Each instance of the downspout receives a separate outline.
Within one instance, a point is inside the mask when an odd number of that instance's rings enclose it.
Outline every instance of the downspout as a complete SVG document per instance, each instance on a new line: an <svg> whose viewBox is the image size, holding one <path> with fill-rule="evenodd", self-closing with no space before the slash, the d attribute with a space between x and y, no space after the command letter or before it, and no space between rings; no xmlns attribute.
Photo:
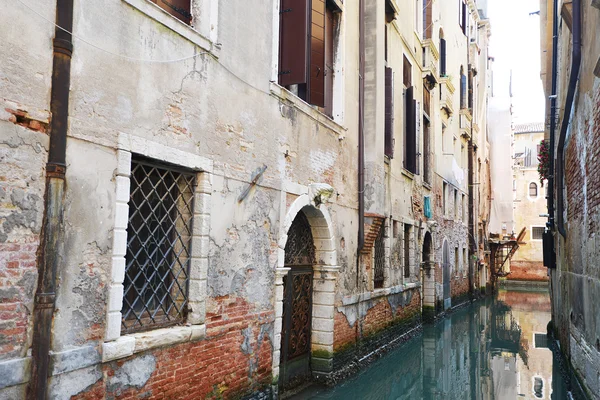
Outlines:
<svg viewBox="0 0 600 400"><path fill-rule="evenodd" d="M565 238L567 234L564 223L564 200L563 196L564 184L564 151L566 135L570 120L573 104L574 96L580 68L581 60L581 0L573 0L572 7L573 18L572 27L572 50L571 69L568 88L561 127L560 135L558 140L557 153L556 177L557 193L557 225L559 233Z"/></svg>
<svg viewBox="0 0 600 400"><path fill-rule="evenodd" d="M474 293L474 271L472 259L474 254L476 254L476 245L474 219L475 210L474 209L474 159L473 128L471 124L471 137L468 146L468 166L469 172L468 177L469 215L468 219L469 229L469 258L468 262L469 274L469 291L472 296Z"/></svg>
<svg viewBox="0 0 600 400"><path fill-rule="evenodd" d="M477 245L475 237L476 232L475 231L474 188L474 154L475 148L473 138L473 121L471 121L470 134L468 149L468 202L469 215L468 219L469 239L469 257L468 261L469 277L469 292L473 297L474 293L474 271L472 259L474 254L476 254ZM471 114L473 114L474 103L473 86L473 82L474 74L470 64L468 73L469 81L469 93L471 109Z"/></svg>
<svg viewBox="0 0 600 400"><path fill-rule="evenodd" d="M52 326L55 307L57 274L61 256L59 248L62 241L62 226L66 165L66 144L67 136L71 59L73 47L71 34L73 22L73 0L56 0L56 25L53 43L53 68L52 72L50 109L51 113L50 132L50 148L46 165L45 206L39 247L37 254L38 276L38 285L34 301L32 352L32 370L26 398L42 400L47 398L47 388L49 369L49 356Z"/></svg>
<svg viewBox="0 0 600 400"><path fill-rule="evenodd" d="M364 33L365 29L364 0L359 0L359 104L358 127L358 216L359 220L358 233L358 250L357 273L356 279L358 287L359 279L359 275L360 253L364 246L364 94L365 46Z"/></svg>
<svg viewBox="0 0 600 400"><path fill-rule="evenodd" d="M356 269L356 289L360 294L360 274L361 252L364 247L364 98L365 48L365 17L364 0L359 0L359 99L358 132L358 239ZM357 343L360 344L360 338L359 321L355 321L355 338Z"/></svg>

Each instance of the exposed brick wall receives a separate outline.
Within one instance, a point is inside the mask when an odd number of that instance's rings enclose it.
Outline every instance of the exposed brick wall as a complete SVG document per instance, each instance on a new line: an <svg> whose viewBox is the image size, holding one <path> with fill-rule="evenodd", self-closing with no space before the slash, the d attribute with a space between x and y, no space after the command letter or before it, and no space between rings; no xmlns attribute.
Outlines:
<svg viewBox="0 0 600 400"><path fill-rule="evenodd" d="M34 293L37 275L36 258L37 243L26 244L10 243L0 243L0 360L23 356L23 352L27 341L27 329L29 317L31 311L28 307L31 303Z"/></svg>
<svg viewBox="0 0 600 400"><path fill-rule="evenodd" d="M452 276L451 281L451 298L455 298L467 295L469 292L469 282L468 277L469 276L465 277L461 274L457 277ZM453 304L453 306L458 304Z"/></svg>
<svg viewBox="0 0 600 400"><path fill-rule="evenodd" d="M511 261L510 268L510 273L507 277L507 280L526 281L548 281L547 269L541 261Z"/></svg>
<svg viewBox="0 0 600 400"><path fill-rule="evenodd" d="M567 190L568 213L568 217L570 221L581 220L583 211L584 201L584 194L582 189L584 181L580 163L579 160L579 149L577 136L573 135L569 144L566 150L565 167L565 181L567 188L572 190Z"/></svg>
<svg viewBox="0 0 600 400"><path fill-rule="evenodd" d="M227 399L236 398L259 390L269 385L272 379L271 372L273 347L271 341L273 313L256 310L242 299L223 297L214 299L213 312L207 314L207 325L206 338L197 342L187 343L155 350L103 365L103 379L75 398L80 399L99 399L104 398L127 399L199 399L212 398ZM156 367L143 387L139 388L118 385L110 380L126 362L144 355L152 355L156 361Z"/></svg>
<svg viewBox="0 0 600 400"><path fill-rule="evenodd" d="M36 261L43 210L44 176L44 165L47 158L46 148L48 139L45 134L18 126L27 115L22 115L18 120L12 110L7 110L9 118L10 126L0 118L0 360L25 357L28 346L28 330L33 303L34 294L37 286L37 268Z"/></svg>
<svg viewBox="0 0 600 400"><path fill-rule="evenodd" d="M403 306L401 304L396 307L395 313L392 312L392 306L386 297L375 300L376 304L369 309L364 317L351 327L343 313L337 312L334 318L335 323L334 338L334 352L346 349L358 341L370 336L375 335L388 328L419 315L421 311L421 300L419 291L416 289L412 291L412 296L409 303ZM359 330L355 324L359 324Z"/></svg>
<svg viewBox="0 0 600 400"><path fill-rule="evenodd" d="M357 333L356 328L356 324L351 327L348 321L344 314L340 312L336 312L334 319L334 352L339 351L348 346L356 343Z"/></svg>

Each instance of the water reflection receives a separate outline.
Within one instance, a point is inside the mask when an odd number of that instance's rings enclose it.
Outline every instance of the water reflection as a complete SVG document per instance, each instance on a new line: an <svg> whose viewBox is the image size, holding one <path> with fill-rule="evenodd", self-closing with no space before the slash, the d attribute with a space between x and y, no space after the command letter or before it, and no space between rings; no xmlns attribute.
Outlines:
<svg viewBox="0 0 600 400"><path fill-rule="evenodd" d="M302 394L302 398L326 399L478 399L567 399L565 386L559 373L553 370L553 354L547 347L545 329L550 319L550 302L547 291L501 291L495 300L482 301L455 313L450 317L434 325L425 326L422 334L378 361L353 379L333 389Z"/></svg>

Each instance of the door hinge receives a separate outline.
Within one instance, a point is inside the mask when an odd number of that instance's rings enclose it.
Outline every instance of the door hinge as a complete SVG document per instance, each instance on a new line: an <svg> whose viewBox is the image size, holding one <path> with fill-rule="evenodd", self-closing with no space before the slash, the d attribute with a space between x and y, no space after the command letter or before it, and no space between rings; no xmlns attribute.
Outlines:
<svg viewBox="0 0 600 400"><path fill-rule="evenodd" d="M285 71L278 72L280 73L277 75L282 75L291 74L291 70L287 70Z"/></svg>
<svg viewBox="0 0 600 400"><path fill-rule="evenodd" d="M289 9L285 9L281 11L280 10L280 14L287 13L287 12L291 12L292 10L292 8L287 8Z"/></svg>

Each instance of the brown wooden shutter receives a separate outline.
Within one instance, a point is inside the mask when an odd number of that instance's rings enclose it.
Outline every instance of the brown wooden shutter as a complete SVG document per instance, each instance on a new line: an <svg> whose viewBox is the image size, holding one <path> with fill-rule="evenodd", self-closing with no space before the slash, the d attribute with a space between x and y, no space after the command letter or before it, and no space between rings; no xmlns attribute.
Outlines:
<svg viewBox="0 0 600 400"><path fill-rule="evenodd" d="M334 26L335 22L334 17L334 11L328 7L326 8L325 29L325 112L329 117L333 118L333 77L334 71L333 67L334 65Z"/></svg>
<svg viewBox="0 0 600 400"><path fill-rule="evenodd" d="M424 15L424 35L425 39L431 39L432 37L432 0L424 0L426 1L426 5L423 9Z"/></svg>
<svg viewBox="0 0 600 400"><path fill-rule="evenodd" d="M415 150L416 146L415 127L415 117L416 113L415 108L414 91L414 87L412 86L406 90L405 98L406 118L405 155L405 168L411 172L415 172L416 157Z"/></svg>
<svg viewBox="0 0 600 400"><path fill-rule="evenodd" d="M309 56L310 61L308 83L307 103L321 107L325 107L325 4L324 0L312 0L310 31Z"/></svg>
<svg viewBox="0 0 600 400"><path fill-rule="evenodd" d="M309 21L309 12L308 8L310 0L281 0L280 15L279 74L279 84L283 86L298 84L307 83L308 68L308 43Z"/></svg>
<svg viewBox="0 0 600 400"><path fill-rule="evenodd" d="M190 7L191 0L150 0L154 3L175 17L188 24L190 24L192 17Z"/></svg>
<svg viewBox="0 0 600 400"><path fill-rule="evenodd" d="M394 151L394 91L393 72L392 68L386 67L385 70L385 155L393 159Z"/></svg>
<svg viewBox="0 0 600 400"><path fill-rule="evenodd" d="M440 76L446 76L446 41L443 37L440 40Z"/></svg>
<svg viewBox="0 0 600 400"><path fill-rule="evenodd" d="M414 173L418 175L420 174L420 169L421 157L420 146L421 124L422 117L421 112L421 104L414 100L413 99L413 104L415 115L415 168Z"/></svg>

